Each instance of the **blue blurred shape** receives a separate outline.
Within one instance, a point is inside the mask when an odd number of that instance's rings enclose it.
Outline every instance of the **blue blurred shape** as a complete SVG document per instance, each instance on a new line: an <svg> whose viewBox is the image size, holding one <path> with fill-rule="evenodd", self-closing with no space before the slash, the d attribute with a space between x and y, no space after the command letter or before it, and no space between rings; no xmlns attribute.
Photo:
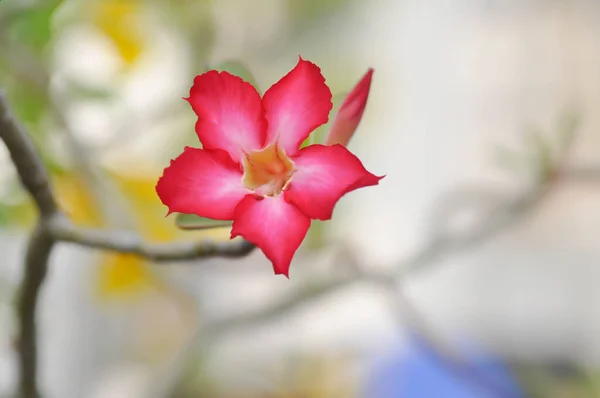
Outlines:
<svg viewBox="0 0 600 398"><path fill-rule="evenodd" d="M462 359L468 361L468 366L458 366L451 363L417 338L412 340L408 350L392 356L381 362L373 368L370 376L367 381L364 398L521 398L525 396L519 387L517 382L506 365L499 359L480 350L476 350L472 347L462 355Z"/></svg>

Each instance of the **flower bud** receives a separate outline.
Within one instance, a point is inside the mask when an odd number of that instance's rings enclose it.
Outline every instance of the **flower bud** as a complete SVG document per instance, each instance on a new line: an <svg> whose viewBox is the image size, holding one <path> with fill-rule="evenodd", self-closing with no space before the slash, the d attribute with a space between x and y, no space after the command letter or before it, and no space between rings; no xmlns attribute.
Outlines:
<svg viewBox="0 0 600 398"><path fill-rule="evenodd" d="M325 145L332 145L339 144L346 146L357 128L362 118L368 98L373 74L374 71L371 67L345 99L338 111L335 117L334 121L326 139Z"/></svg>

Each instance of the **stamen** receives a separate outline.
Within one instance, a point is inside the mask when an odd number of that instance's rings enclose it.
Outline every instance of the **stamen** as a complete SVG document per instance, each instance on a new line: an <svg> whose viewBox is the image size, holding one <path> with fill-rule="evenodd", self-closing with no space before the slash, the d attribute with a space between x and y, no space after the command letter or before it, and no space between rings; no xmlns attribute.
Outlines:
<svg viewBox="0 0 600 398"><path fill-rule="evenodd" d="M245 156L242 161L244 172L242 181L247 188L253 190L257 195L272 196L279 195L287 186L291 180L294 169L294 162L276 145L269 145L261 150L250 153Z"/></svg>

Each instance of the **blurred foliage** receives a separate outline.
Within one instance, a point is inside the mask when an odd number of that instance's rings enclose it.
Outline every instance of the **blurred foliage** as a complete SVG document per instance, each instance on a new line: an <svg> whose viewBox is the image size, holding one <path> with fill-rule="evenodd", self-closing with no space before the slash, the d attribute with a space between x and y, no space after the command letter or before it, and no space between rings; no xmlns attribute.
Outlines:
<svg viewBox="0 0 600 398"><path fill-rule="evenodd" d="M5 34L12 40L17 41L33 50L38 54L43 53L47 46L53 39L52 19L56 10L61 4L63 0L49 0L34 2L35 6L30 6L22 9L12 10L13 14L8 21Z"/></svg>
<svg viewBox="0 0 600 398"><path fill-rule="evenodd" d="M526 129L521 136L522 142L520 146L521 150L510 149L500 144L495 147L494 161L503 169L527 176L537 183L543 183L550 182L557 174L562 161L571 147L580 126L580 118L571 110L565 110L557 121L554 131L549 134L543 132L540 128L532 126Z"/></svg>
<svg viewBox="0 0 600 398"><path fill-rule="evenodd" d="M237 76L241 78L245 81L253 85L262 96L263 93L257 83L253 75L243 63L239 61L227 61L208 69L214 69L218 71L225 71L233 75Z"/></svg>
<svg viewBox="0 0 600 398"><path fill-rule="evenodd" d="M600 396L600 373L596 370L584 369L577 365L568 363L543 364L531 363L520 363L515 366L521 381L525 389L528 393L528 397L535 398L594 398Z"/></svg>
<svg viewBox="0 0 600 398"><path fill-rule="evenodd" d="M339 13L342 9L349 6L352 1L353 0L287 0L290 14L294 16L294 30L298 31L305 28L307 24L313 24L322 19L333 16L335 13Z"/></svg>
<svg viewBox="0 0 600 398"><path fill-rule="evenodd" d="M215 0L176 0L165 2L157 0L148 1L162 10L168 19L169 25L178 30L182 37L186 39L191 57L190 58L190 70L193 75L200 73L207 68L209 58L215 39L215 23L212 10Z"/></svg>

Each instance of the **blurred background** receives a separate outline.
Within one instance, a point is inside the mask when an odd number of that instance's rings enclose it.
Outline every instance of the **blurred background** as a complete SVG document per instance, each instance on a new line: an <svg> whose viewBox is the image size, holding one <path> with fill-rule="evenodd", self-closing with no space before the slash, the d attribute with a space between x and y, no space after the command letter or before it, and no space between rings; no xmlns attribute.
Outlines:
<svg viewBox="0 0 600 398"><path fill-rule="evenodd" d="M250 71L262 93L296 64L298 55L319 65L334 95L348 92L370 66L376 69L367 109L350 148L374 174L388 176L377 186L352 193L338 204L332 222L316 223L294 259L289 280L274 275L270 264L259 250L242 259L211 259L186 263L155 265L133 256L104 253L61 243L53 253L38 312L40 363L39 382L45 397L67 398L260 397L600 397L600 173L600 5L593 0L166 0L0 0L0 81L20 121L27 127L49 170L62 208L79 225L134 230L150 241L228 239L228 228L205 231L179 231L153 190L163 168L188 145L196 145L195 116L184 100L195 75L216 67ZM20 185L5 147L0 147L0 396L10 396L17 386L14 301L21 279L26 239L37 211ZM359 275L393 272L401 274L395 294Z"/></svg>

